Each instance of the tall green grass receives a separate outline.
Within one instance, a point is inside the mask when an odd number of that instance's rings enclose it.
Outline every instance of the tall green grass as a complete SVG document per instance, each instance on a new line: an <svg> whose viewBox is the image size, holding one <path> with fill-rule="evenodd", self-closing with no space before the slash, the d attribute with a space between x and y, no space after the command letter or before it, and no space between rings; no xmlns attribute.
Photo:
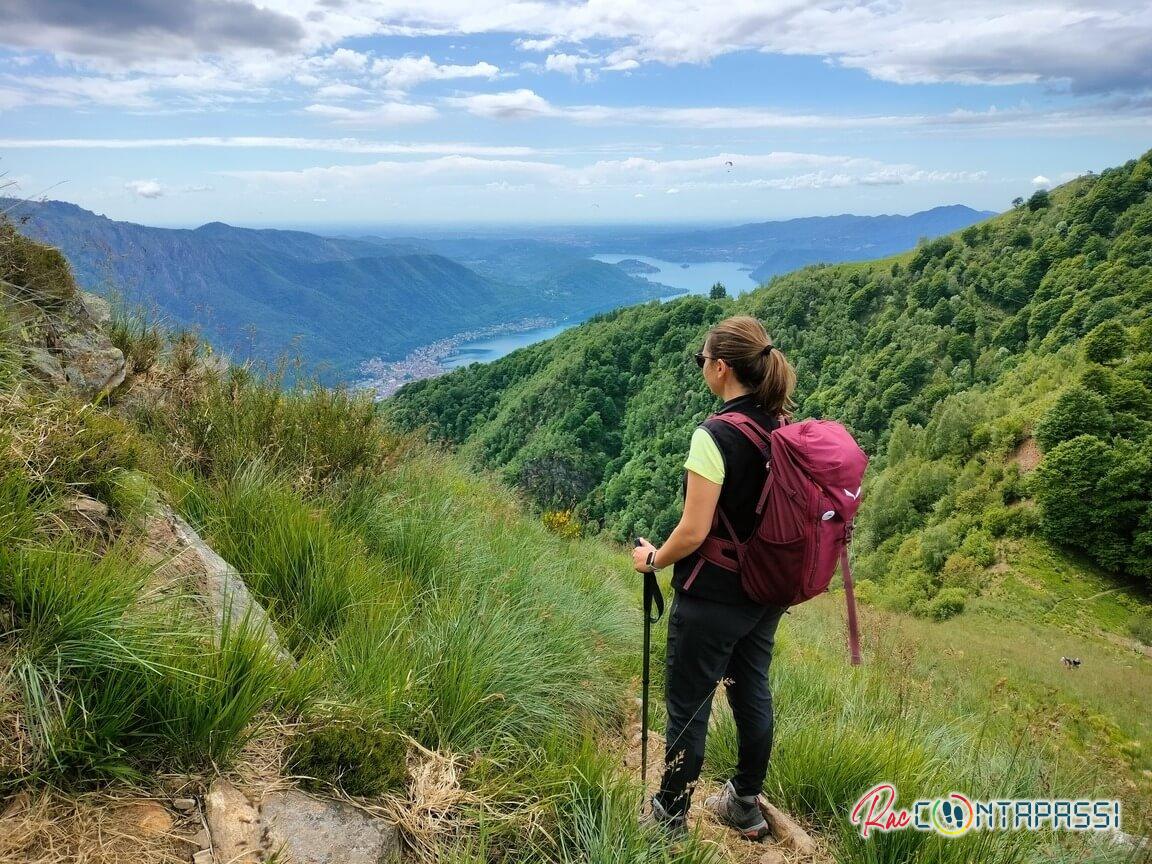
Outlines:
<svg viewBox="0 0 1152 864"><path fill-rule="evenodd" d="M9 531L0 546L0 601L9 623L0 640L7 645L7 663L0 673L22 701L23 733L28 739L29 764L0 773L14 783L41 780L85 783L111 777L134 777L159 764L201 766L227 761L253 732L253 718L284 685L277 660L244 622L237 622L213 639L204 628L143 590L150 574L124 543L98 548L67 537L44 545L30 532L36 513L26 485L8 478L0 498L0 507L22 531Z"/></svg>
<svg viewBox="0 0 1152 864"><path fill-rule="evenodd" d="M90 462L60 468L61 484L31 482L10 471L0 478L0 673L19 694L35 759L2 782L84 783L175 767L226 766L269 714L301 723L289 764L318 783L369 796L397 790L405 739L459 758L461 787L475 798L459 806L460 832L442 851L443 861L707 862L712 853L695 838L676 848L636 823L642 792L603 746L620 729L640 666L640 584L621 551L594 540L562 540L528 517L501 483L384 426L367 400L343 391L291 388L235 370L225 375L189 375L168 403L139 407L132 423L112 419L101 407L81 415L60 411L54 441L68 441L71 428L97 429L77 453ZM822 828L841 860L854 862L1075 860L1080 849L1025 835L986 835L955 842L907 831L860 842L846 813L862 792L882 778L896 783L903 799L961 788L975 795L1031 795L1081 787L1045 747L1019 746L1010 717L983 718L911 683L898 652L861 670L845 666L837 621L817 602L785 620L772 676L777 705L777 744L766 791L776 802ZM149 478L164 490L263 601L298 667L287 670L242 621L213 636L180 603L149 595L126 518L150 502ZM41 531L52 497L71 484L106 493L123 532L107 549ZM725 777L736 760L732 719L719 709L706 757L710 777ZM662 629L653 650L655 725L661 725ZM119 441L137 448L139 459L106 458ZM157 472L156 452L171 454L170 471Z"/></svg>
<svg viewBox="0 0 1152 864"><path fill-rule="evenodd" d="M890 642L861 668L846 664L839 610L830 602L800 607L783 622L770 674L775 712L774 747L764 794L779 806L817 826L835 843L840 861L878 864L917 861L956 864L973 861L1009 864L1045 860L1124 861L1124 849L1099 847L1098 838L1074 833L976 832L954 839L908 829L861 838L848 816L860 796L879 782L893 782L899 795L894 807L909 807L916 799L942 797L955 789L978 799L1116 797L1105 775L1086 770L1082 763L1060 759L1058 738L1019 715L1004 717L986 700L981 713L967 713L951 692L934 690L908 677L910 654L931 648ZM706 752L706 777L726 780L736 768L737 738L733 717L719 697Z"/></svg>

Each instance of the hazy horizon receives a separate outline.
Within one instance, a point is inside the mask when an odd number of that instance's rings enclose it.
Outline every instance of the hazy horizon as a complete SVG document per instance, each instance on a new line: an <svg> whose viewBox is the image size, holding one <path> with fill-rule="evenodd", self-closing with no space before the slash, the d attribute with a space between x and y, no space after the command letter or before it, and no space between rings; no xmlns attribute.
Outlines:
<svg viewBox="0 0 1152 864"><path fill-rule="evenodd" d="M761 223L839 217L907 217L938 208L965 207L980 212L992 212L960 202L948 202L910 212L835 212L756 220L733 220L729 219L699 220L572 222L411 222L404 223L276 222L248 223L217 219L184 223L141 222L131 219L121 219L62 197L46 197L42 199L27 198L29 203L60 203L77 206L116 221L130 222L148 227L177 230L193 230L216 222L241 229L298 231L325 236L343 236L354 235L402 237L416 231L428 236L456 236L463 234L500 236L511 232L551 234L568 229L588 235L609 235L622 228L635 232L654 232L699 229L715 229ZM0 188L0 197L20 198Z"/></svg>

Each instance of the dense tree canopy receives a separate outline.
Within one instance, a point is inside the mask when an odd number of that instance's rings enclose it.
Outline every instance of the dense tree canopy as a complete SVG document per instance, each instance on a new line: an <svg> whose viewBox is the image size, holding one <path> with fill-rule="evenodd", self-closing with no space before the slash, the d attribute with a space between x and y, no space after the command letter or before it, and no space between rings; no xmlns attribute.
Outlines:
<svg viewBox="0 0 1152 864"><path fill-rule="evenodd" d="M681 470L691 431L717 404L692 360L709 326L732 314L757 316L797 369L799 416L832 417L847 425L873 458L857 543L863 577L883 585L892 601L938 617L956 609L954 593L938 598L947 587L978 591L982 543L1037 531L1058 544L1078 548L1114 572L1146 576L1152 548L1152 476L1149 472L1152 408L1152 164L1151 153L1115 169L1079 178L964 231L927 242L902 256L875 262L805 268L737 298L697 296L617 310L497 361L406 386L382 408L406 428L426 424L430 435L456 445L482 465L501 469L543 507L572 506L588 531L600 528L621 541L633 534L664 537L679 519ZM1090 524L1075 517L1088 506L1101 508Z"/></svg>

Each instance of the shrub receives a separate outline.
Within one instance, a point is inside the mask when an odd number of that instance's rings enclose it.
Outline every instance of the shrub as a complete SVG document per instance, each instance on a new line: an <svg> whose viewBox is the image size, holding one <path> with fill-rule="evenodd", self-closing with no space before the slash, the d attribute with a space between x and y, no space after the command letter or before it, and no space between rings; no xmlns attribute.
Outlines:
<svg viewBox="0 0 1152 864"><path fill-rule="evenodd" d="M573 516L573 510L551 510L543 512L541 520L547 529L560 536L569 539L578 538L581 534L581 525Z"/></svg>
<svg viewBox="0 0 1152 864"><path fill-rule="evenodd" d="M1145 613L1135 613L1130 619L1128 623L1128 628L1131 635L1145 645L1152 646L1152 616Z"/></svg>
<svg viewBox="0 0 1152 864"><path fill-rule="evenodd" d="M116 314L105 328L110 341L124 354L129 375L140 375L152 368L164 347L164 332L158 327L151 324L141 315Z"/></svg>
<svg viewBox="0 0 1152 864"><path fill-rule="evenodd" d="M322 792L325 784L338 786L350 795L370 797L403 790L406 777L406 740L393 729L349 717L327 717L309 726L294 742L288 761L294 773L301 775L304 787Z"/></svg>
<svg viewBox="0 0 1152 864"><path fill-rule="evenodd" d="M992 542L992 538L984 530L974 530L967 533L958 550L959 553L973 560L982 568L990 566L995 562L995 553Z"/></svg>
<svg viewBox="0 0 1152 864"><path fill-rule="evenodd" d="M946 561L941 573L942 582L946 589L952 587L961 589L966 595L978 592L984 577L984 568L973 559L958 553L953 553Z"/></svg>
<svg viewBox="0 0 1152 864"><path fill-rule="evenodd" d="M31 301L42 308L50 310L59 308L76 296L76 289L68 262L58 249L31 241L18 234L14 226L4 217L0 215L0 279L14 288L17 298Z"/></svg>
<svg viewBox="0 0 1152 864"><path fill-rule="evenodd" d="M1039 518L1034 508L1025 504L1017 504L1010 506L994 506L985 511L983 519L983 528L993 537L1020 537L1025 536L1038 528Z"/></svg>
<svg viewBox="0 0 1152 864"><path fill-rule="evenodd" d="M928 604L928 615L938 621L944 621L961 613L965 607L966 594L962 588L951 587L942 589Z"/></svg>
<svg viewBox="0 0 1152 864"><path fill-rule="evenodd" d="M927 528L921 535L921 564L929 573L938 573L944 565L946 560L956 547L959 541L953 526L946 523Z"/></svg>

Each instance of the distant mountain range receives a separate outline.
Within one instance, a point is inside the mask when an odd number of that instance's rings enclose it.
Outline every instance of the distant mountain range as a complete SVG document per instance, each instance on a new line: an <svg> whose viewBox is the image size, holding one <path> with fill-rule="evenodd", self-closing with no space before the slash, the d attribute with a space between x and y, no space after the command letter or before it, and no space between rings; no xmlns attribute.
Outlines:
<svg viewBox="0 0 1152 864"><path fill-rule="evenodd" d="M978 211L963 205L949 205L911 214L870 216L841 215L747 224L741 226L679 231L655 234L644 231L591 240L586 244L591 252L638 254L675 262L722 261L740 262L752 267L752 277L760 282L811 264L836 263L885 257L914 247L921 238L932 238L959 230L995 215L994 211Z"/></svg>
<svg viewBox="0 0 1152 864"><path fill-rule="evenodd" d="M171 325L195 326L213 343L236 357L271 361L284 356L299 357L328 382L353 378L360 362L372 357L399 358L411 350L451 335L529 318L584 319L595 313L678 292L640 277L635 263L621 267L590 259L596 253L624 253L680 262L715 260L742 262L759 281L807 264L881 257L914 246L919 239L957 230L991 215L962 206L941 207L908 216L831 216L696 230L569 228L527 239L505 236L437 238L327 237L301 231L240 229L216 221L191 230L156 228L112 220L64 201L28 202L0 198L0 205L28 236L61 248L68 258L82 287L103 294L118 294L131 306L142 306Z"/></svg>
<svg viewBox="0 0 1152 864"><path fill-rule="evenodd" d="M141 305L171 324L197 327L213 344L237 357L273 361L282 356L298 356L329 381L350 379L359 363L367 358L396 356L446 336L532 316L562 319L640 302L674 292L573 251L508 249L508 279L497 265L475 270L415 242L325 237L298 231L242 229L215 222L193 229L164 229L114 221L63 201L23 202L0 198L0 205L29 237L58 247L66 254L82 287L103 294L117 293L130 305Z"/></svg>

